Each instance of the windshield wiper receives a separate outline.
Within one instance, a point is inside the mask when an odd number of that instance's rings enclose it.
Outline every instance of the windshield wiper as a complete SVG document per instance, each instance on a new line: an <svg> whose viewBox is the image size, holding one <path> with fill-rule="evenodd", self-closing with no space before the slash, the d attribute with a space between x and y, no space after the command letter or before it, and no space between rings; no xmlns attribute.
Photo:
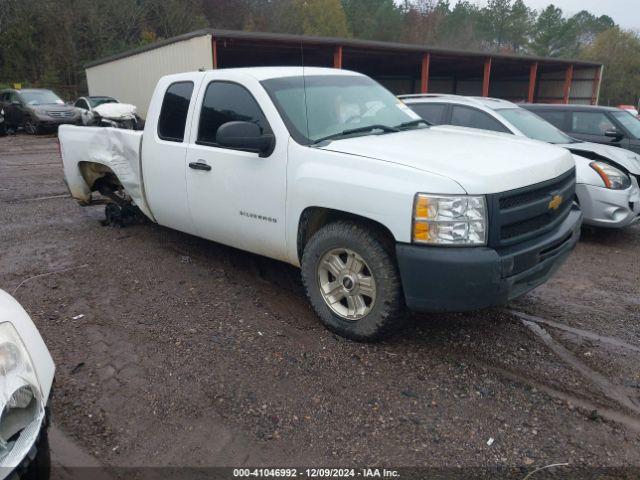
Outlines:
<svg viewBox="0 0 640 480"><path fill-rule="evenodd" d="M375 124L368 126L345 130L334 134L323 137L312 142L312 144L316 144L324 141L359 133L364 133L371 132L375 130L380 130L386 133L398 132L400 130L397 128L379 124Z"/></svg>
<svg viewBox="0 0 640 480"><path fill-rule="evenodd" d="M394 127L394 128L399 129L407 128L420 125L420 124L424 124L428 126L433 126L433 124L423 119L418 119L414 120L402 123Z"/></svg>

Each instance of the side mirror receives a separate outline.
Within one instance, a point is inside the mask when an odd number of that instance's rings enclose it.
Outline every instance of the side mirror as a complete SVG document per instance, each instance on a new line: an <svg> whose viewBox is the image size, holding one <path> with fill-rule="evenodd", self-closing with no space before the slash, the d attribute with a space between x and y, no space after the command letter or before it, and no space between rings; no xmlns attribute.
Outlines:
<svg viewBox="0 0 640 480"><path fill-rule="evenodd" d="M219 146L234 149L259 153L259 157L266 157L273 151L275 140L274 136L269 134L263 134L258 126L254 123L243 121L233 121L224 124L219 127L216 136L216 142Z"/></svg>
<svg viewBox="0 0 640 480"><path fill-rule="evenodd" d="M605 131L605 136L611 138L618 140L622 139L625 135L623 134L617 130L613 129L609 130Z"/></svg>

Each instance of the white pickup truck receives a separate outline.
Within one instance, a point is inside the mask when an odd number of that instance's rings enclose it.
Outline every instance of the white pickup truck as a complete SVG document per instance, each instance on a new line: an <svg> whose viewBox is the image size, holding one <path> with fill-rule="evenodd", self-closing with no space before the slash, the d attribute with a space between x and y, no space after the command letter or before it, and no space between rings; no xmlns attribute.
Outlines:
<svg viewBox="0 0 640 480"><path fill-rule="evenodd" d="M299 266L310 302L323 323L335 333L357 340L376 340L398 328L405 309L434 312L471 310L503 304L545 282L560 266L578 241L582 215L574 204L575 166L569 151L526 139L484 132L452 131L429 126L391 93L366 76L348 71L318 68L276 67L219 70L171 75L160 80L153 95L144 132L99 128L63 126L59 133L66 182L73 197L83 204L91 204L95 190L115 200L106 210L114 217L132 201L152 222Z"/></svg>

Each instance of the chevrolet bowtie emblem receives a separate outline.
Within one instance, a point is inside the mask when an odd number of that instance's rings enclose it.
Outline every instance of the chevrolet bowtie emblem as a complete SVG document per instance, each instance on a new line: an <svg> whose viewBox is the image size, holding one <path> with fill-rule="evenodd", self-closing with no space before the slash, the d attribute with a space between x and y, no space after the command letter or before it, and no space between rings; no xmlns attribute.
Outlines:
<svg viewBox="0 0 640 480"><path fill-rule="evenodd" d="M558 209L561 205L563 201L563 197L560 195L555 195L551 201L549 202L548 207L551 210L558 210Z"/></svg>

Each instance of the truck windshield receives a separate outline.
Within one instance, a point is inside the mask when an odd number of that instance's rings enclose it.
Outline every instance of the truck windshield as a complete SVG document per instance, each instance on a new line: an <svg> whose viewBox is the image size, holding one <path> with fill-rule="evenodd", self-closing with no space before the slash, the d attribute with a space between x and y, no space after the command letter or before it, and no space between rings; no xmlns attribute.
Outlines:
<svg viewBox="0 0 640 480"><path fill-rule="evenodd" d="M352 75L311 75L280 78L266 80L261 83L276 106L294 140L301 144L311 144L325 139L395 132L404 128L425 128L424 122L415 122L421 118L383 87L368 77Z"/></svg>
<svg viewBox="0 0 640 480"><path fill-rule="evenodd" d="M521 108L512 108L508 109L500 109L496 111L529 138L553 144L564 144L575 143L575 140L565 134L554 126L535 114Z"/></svg>
<svg viewBox="0 0 640 480"><path fill-rule="evenodd" d="M58 104L65 104L56 94L51 91L47 90L33 90L31 91L22 91L21 95L26 104L31 105Z"/></svg>

